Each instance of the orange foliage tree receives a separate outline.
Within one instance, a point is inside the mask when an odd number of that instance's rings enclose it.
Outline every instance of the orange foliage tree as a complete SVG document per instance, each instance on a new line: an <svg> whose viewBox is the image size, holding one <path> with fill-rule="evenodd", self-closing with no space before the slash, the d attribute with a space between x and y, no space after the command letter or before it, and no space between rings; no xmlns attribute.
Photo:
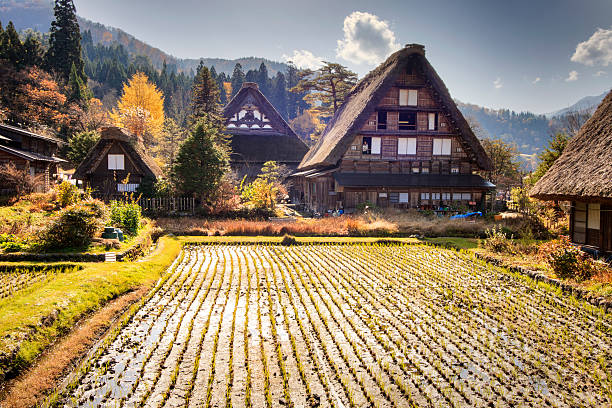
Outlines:
<svg viewBox="0 0 612 408"><path fill-rule="evenodd" d="M145 74L139 72L134 75L123 88L123 93L115 109L110 114L111 120L117 125L125 128L135 135L139 140L144 142L149 146L156 143L163 129L164 119L164 98L163 94L148 78Z"/></svg>
<svg viewBox="0 0 612 408"><path fill-rule="evenodd" d="M61 93L58 85L49 74L36 67L29 68L17 71L6 64L0 64L0 104L8 122L26 127L37 126L45 126L54 130L58 131L67 126L71 126L75 119L74 114L75 110L73 104L67 104L65 95Z"/></svg>

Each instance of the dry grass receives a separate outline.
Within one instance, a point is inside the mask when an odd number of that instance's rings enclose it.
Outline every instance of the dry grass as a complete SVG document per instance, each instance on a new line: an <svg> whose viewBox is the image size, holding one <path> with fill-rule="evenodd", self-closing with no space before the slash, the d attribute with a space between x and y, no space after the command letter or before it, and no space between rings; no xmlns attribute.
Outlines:
<svg viewBox="0 0 612 408"><path fill-rule="evenodd" d="M98 312L85 321L74 331L46 353L36 366L19 377L9 384L0 404L3 407L24 408L34 406L57 385L58 380L70 369L74 362L83 357L83 356L110 326L112 322L132 304L140 299L148 291L148 286L144 286L136 290L128 293L110 302Z"/></svg>
<svg viewBox="0 0 612 408"><path fill-rule="evenodd" d="M382 213L377 213L337 217L328 217L317 219L298 219L293 222L280 222L241 220L217 220L213 221L190 218L166 218L158 219L157 223L165 232L180 235L232 235L253 236L257 235L272 236L279 236L287 234L299 236L369 236L420 235L432 237L447 236L483 236L485 230L490 226L483 220L469 221L425 216L415 211L388 210Z"/></svg>

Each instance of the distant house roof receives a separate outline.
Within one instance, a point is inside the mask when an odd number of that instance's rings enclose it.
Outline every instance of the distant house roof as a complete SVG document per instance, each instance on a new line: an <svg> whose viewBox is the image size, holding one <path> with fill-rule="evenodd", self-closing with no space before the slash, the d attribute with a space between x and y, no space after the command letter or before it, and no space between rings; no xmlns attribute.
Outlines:
<svg viewBox="0 0 612 408"><path fill-rule="evenodd" d="M450 175L434 174L383 174L361 173L341 173L337 172L333 174L335 180L340 186L347 187L394 187L398 188L419 187L446 188L450 189L455 188L473 188L492 189L496 187L493 184L477 175L467 174Z"/></svg>
<svg viewBox="0 0 612 408"><path fill-rule="evenodd" d="M104 127L101 131L101 135L100 139L97 143L89 152L74 172L73 178L78 179L85 179L86 175L93 173L99 165L102 159L106 154L115 142L119 142L126 151L127 154L133 159L143 172L144 175L156 178L162 176L162 171L155 161L145 151L144 146L140 143L135 141L135 137L130 134L127 130L116 127Z"/></svg>
<svg viewBox="0 0 612 408"><path fill-rule="evenodd" d="M582 199L586 201L612 200L612 91L610 91L589 120L583 125L579 131L568 143L562 154L545 174L530 190L530 195L536 198L546 200L561 200Z"/></svg>
<svg viewBox="0 0 612 408"><path fill-rule="evenodd" d="M54 137L50 136L41 135L24 129L9 125L5 124L0 124L0 135L4 136L12 140L13 140L15 134L22 135L43 140L56 143L59 145L65 143L62 141Z"/></svg>
<svg viewBox="0 0 612 408"><path fill-rule="evenodd" d="M235 162L260 162L273 161L289 163L299 163L308 149L305 143L300 139L270 102L260 91L257 84L252 82L245 82L240 90L224 108L223 115L226 120L226 133L230 134L232 151L231 160ZM256 106L266 117L270 128L254 127L231 127L230 120L248 104Z"/></svg>
<svg viewBox="0 0 612 408"><path fill-rule="evenodd" d="M490 170L491 162L474 133L451 97L448 90L434 69L425 57L423 45L410 44L393 54L384 62L358 82L348 95L345 101L332 118L318 141L305 156L298 169L304 170L318 166L332 166L336 164L347 150L352 142L355 134L359 130L394 83L398 75L407 68L408 64L413 62L420 66L427 80L440 98L444 106L451 116L451 125L457 128L465 143L465 149L473 154L479 167L484 170Z"/></svg>
<svg viewBox="0 0 612 408"><path fill-rule="evenodd" d="M39 161L55 163L62 163L67 161L53 156L46 156L41 154L3 145L0 145L0 151L4 151L11 154L29 161Z"/></svg>

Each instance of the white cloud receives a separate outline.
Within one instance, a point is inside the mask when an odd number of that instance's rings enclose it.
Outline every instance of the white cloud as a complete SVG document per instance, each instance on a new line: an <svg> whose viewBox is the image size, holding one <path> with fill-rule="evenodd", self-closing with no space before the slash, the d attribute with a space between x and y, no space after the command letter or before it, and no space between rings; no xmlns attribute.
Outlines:
<svg viewBox="0 0 612 408"><path fill-rule="evenodd" d="M536 84L541 81L541 78L540 77L536 77L532 82L532 84Z"/></svg>
<svg viewBox="0 0 612 408"><path fill-rule="evenodd" d="M343 27L344 35L344 39L337 41L337 55L346 60L359 64L363 63L374 65L382 61L391 53L399 49L400 47L396 40L394 32L390 28L388 23L377 16L366 12L361 12L355 11L345 18Z"/></svg>
<svg viewBox="0 0 612 408"><path fill-rule="evenodd" d="M283 59L286 61L291 61L299 68L307 68L315 70L319 68L323 65L323 59L314 55L312 52L305 50L293 50L293 56L283 55Z"/></svg>
<svg viewBox="0 0 612 408"><path fill-rule="evenodd" d="M501 78L498 77L497 79L493 81L493 82L495 89L499 89L503 87L503 84Z"/></svg>
<svg viewBox="0 0 612 408"><path fill-rule="evenodd" d="M569 76L565 79L566 82L570 82L575 81L578 79L578 75L579 75L577 71L573 70L574 71L569 72Z"/></svg>
<svg viewBox="0 0 612 408"><path fill-rule="evenodd" d="M612 63L612 27L609 29L604 29L598 28L592 36L587 40L578 44L575 51L570 61L582 63L589 66L600 65L607 66Z"/></svg>
<svg viewBox="0 0 612 408"><path fill-rule="evenodd" d="M602 70L598 71L593 75L597 77L606 76L607 74L607 72Z"/></svg>

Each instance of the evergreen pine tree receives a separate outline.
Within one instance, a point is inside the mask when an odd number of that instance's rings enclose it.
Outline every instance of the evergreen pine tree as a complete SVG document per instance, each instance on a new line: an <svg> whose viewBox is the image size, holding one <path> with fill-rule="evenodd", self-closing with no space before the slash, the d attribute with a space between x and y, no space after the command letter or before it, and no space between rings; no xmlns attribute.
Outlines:
<svg viewBox="0 0 612 408"><path fill-rule="evenodd" d="M45 62L47 70L59 74L64 81L68 82L73 63L75 65L76 71L81 80L85 83L87 79L84 70L84 63L81 52L81 36L76 14L76 10L72 0L55 0L55 4L54 9L55 19L51 24L49 43L49 48L45 57Z"/></svg>
<svg viewBox="0 0 612 408"><path fill-rule="evenodd" d="M191 107L192 115L192 121L196 121L205 114L214 115L219 115L219 91L217 87L217 84L212 77L209 70L201 61L193 82L192 91Z"/></svg>
<svg viewBox="0 0 612 408"><path fill-rule="evenodd" d="M259 74L257 70L250 70L246 73L245 78L245 82L251 82L258 83L259 78Z"/></svg>
<svg viewBox="0 0 612 408"><path fill-rule="evenodd" d="M23 67L24 61L24 54L23 45L15 28L11 20L7 26L5 31L3 35L3 40L4 58L11 62L15 67L19 68Z"/></svg>
<svg viewBox="0 0 612 408"><path fill-rule="evenodd" d="M288 120L287 97L287 93L285 76L282 72L278 72L276 76L272 82L273 86L271 92L272 96L272 100L275 107L285 120Z"/></svg>
<svg viewBox="0 0 612 408"><path fill-rule="evenodd" d="M267 98L271 98L270 87L270 80L268 76L268 72L267 68L263 62L262 62L257 73L257 77L256 81L258 84L260 90Z"/></svg>
<svg viewBox="0 0 612 408"><path fill-rule="evenodd" d="M6 43L5 33L0 20L0 60L5 59L6 47L5 43Z"/></svg>
<svg viewBox="0 0 612 408"><path fill-rule="evenodd" d="M234 68L231 79L232 94L231 92L232 97L236 95L241 88L243 83L245 82L245 75L242 69L241 63L237 63Z"/></svg>
<svg viewBox="0 0 612 408"><path fill-rule="evenodd" d="M213 122L203 118L197 122L187 139L181 144L171 171L171 177L178 191L182 194L198 197L202 202L207 202L215 194L228 167L228 157L225 151L216 142L220 134L220 130Z"/></svg>
<svg viewBox="0 0 612 408"><path fill-rule="evenodd" d="M38 38L33 35L29 35L26 39L23 44L23 60L25 66L39 66L42 62L42 54L43 56L42 46Z"/></svg>
<svg viewBox="0 0 612 408"><path fill-rule="evenodd" d="M67 86L68 92L68 102L74 102L83 105L91 98L90 92L86 85L83 82L81 78L78 74L75 64L73 62Z"/></svg>

